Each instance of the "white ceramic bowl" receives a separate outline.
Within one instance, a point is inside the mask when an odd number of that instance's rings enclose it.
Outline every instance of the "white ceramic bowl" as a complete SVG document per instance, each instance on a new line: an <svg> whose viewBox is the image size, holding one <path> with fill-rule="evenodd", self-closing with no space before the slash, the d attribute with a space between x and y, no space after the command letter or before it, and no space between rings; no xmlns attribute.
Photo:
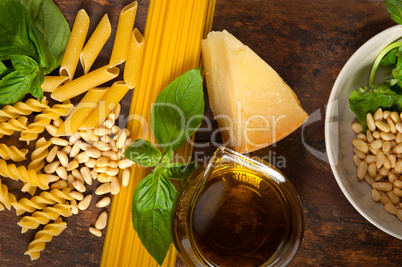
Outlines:
<svg viewBox="0 0 402 267"><path fill-rule="evenodd" d="M374 225L385 232L397 238L402 239L402 223L396 217L385 212L382 204L373 201L371 197L371 188L365 181L359 182L356 177L356 168L352 159L353 153L352 141L356 135L351 129L351 125L356 119L356 117L349 107L348 98L352 90L363 85L368 85L369 75L373 62L380 51L389 44L402 37L402 25L396 25L381 32L369 40L356 51L343 67L336 80L332 89L326 111L325 128L325 134L326 148L330 164L334 175L338 184L346 197L358 212ZM382 77L380 75L381 70L379 69L377 82L381 82Z"/></svg>

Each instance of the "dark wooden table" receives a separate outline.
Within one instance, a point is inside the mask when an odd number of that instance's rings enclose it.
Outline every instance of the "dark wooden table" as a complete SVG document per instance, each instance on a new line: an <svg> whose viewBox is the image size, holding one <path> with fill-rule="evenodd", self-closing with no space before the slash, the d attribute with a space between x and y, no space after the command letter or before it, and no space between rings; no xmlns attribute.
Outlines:
<svg viewBox="0 0 402 267"><path fill-rule="evenodd" d="M355 50L371 37L394 24L389 18L382 0L217 0L213 30L227 30L250 47L273 67L293 89L298 96L303 107L310 115L311 121L286 138L269 148L258 151L256 155L267 158L283 172L291 181L300 195L304 209L306 228L301 248L291 264L293 266L318 266L402 266L402 241L392 237L373 226L358 213L349 203L339 188L333 176L325 154L324 125L324 115L327 101L333 84L342 67ZM35 233L21 234L17 223L19 219L14 212L6 211L0 212L0 266L99 266L104 238L93 237L88 231L88 227L93 224L99 211L92 204L89 209L68 220L68 228L48 245L38 261L32 262L23 254ZM131 1L77 0L56 0L71 25L79 8L85 8L93 22L97 22L107 12L115 31L119 10ZM211 155L216 147L210 143L211 133L218 127L213 123L213 131L196 134L196 143L206 145L194 151L200 154ZM139 7L136 25L143 32L145 23L148 1L139 0ZM109 40L94 66L101 66L107 62L113 42ZM124 112L128 113L129 97L124 98ZM212 114L208 106L205 114L212 119ZM3 179L12 191L13 184ZM91 23L90 33L94 28L96 23Z"/></svg>

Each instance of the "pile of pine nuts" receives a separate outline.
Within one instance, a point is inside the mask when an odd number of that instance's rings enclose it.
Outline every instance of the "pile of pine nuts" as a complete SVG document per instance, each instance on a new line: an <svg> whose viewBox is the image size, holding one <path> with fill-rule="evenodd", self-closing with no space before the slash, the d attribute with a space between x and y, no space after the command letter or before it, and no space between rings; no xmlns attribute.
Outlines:
<svg viewBox="0 0 402 267"><path fill-rule="evenodd" d="M119 111L115 110L114 112L110 113L107 119L99 128L86 130L81 130L75 134L70 136L67 140L55 135L63 120L55 120L52 125L45 126L47 130L53 137L50 139L53 146L50 150L46 158L47 163L44 167L44 171L49 179L51 189L58 189L71 188L70 194L73 198L71 205L73 214L78 214L80 210L86 210L89 206L92 200L92 195L86 187L93 185L93 179L101 182L93 193L100 198L96 203L96 207L101 208L107 207L111 201L110 195L117 195L120 191L120 185L127 186L130 178L130 168L133 163L128 159L124 158L123 152L133 142L128 137L130 134L129 130L119 128L115 123ZM94 226L88 229L94 235L100 237L107 223L107 211L103 211L99 216ZM122 169L121 182L118 177L120 170Z"/></svg>
<svg viewBox="0 0 402 267"><path fill-rule="evenodd" d="M402 221L402 129L402 112L400 115L395 111L385 111L378 109L374 114L368 113L366 117L367 125L367 129L365 135L360 123L356 122L352 124L352 128L358 136L352 142L354 149L353 163L357 166L357 179L360 181L364 180L372 187L371 192L372 199L384 205L384 210L392 215L396 215L399 220Z"/></svg>

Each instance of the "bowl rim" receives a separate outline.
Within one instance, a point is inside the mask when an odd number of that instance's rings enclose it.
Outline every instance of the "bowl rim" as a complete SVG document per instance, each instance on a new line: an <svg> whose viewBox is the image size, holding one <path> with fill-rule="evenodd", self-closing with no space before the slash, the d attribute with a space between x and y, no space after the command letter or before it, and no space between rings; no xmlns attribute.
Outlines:
<svg viewBox="0 0 402 267"><path fill-rule="evenodd" d="M331 125L334 111L337 107L333 104L338 100L339 92L344 89L339 89L339 86L344 75L353 65L355 60L362 52L370 47L372 43L373 43L380 39L390 35L394 31L401 28L402 25L394 25L376 34L359 47L346 62L339 73L334 83L329 97L325 114L325 120L324 131L326 152L331 169L336 181L342 192L352 206L368 221L379 229L394 237L402 240L402 234L398 234L388 229L379 223L362 209L359 206L347 189L344 184L345 182L341 178L337 168L338 164L339 164L335 154L331 153L333 149L330 142L331 140Z"/></svg>

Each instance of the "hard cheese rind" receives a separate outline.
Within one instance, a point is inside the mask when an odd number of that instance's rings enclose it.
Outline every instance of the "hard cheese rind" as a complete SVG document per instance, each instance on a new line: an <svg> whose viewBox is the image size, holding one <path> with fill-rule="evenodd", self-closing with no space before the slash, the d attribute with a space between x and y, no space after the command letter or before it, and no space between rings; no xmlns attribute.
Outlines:
<svg viewBox="0 0 402 267"><path fill-rule="evenodd" d="M294 131L304 123L308 117L307 113L303 110L297 97L293 91L271 67L247 46L243 44L227 31L209 33L206 39L202 41L202 52L210 106L219 127L224 145L229 147L240 153L251 152L269 145L280 140Z"/></svg>

